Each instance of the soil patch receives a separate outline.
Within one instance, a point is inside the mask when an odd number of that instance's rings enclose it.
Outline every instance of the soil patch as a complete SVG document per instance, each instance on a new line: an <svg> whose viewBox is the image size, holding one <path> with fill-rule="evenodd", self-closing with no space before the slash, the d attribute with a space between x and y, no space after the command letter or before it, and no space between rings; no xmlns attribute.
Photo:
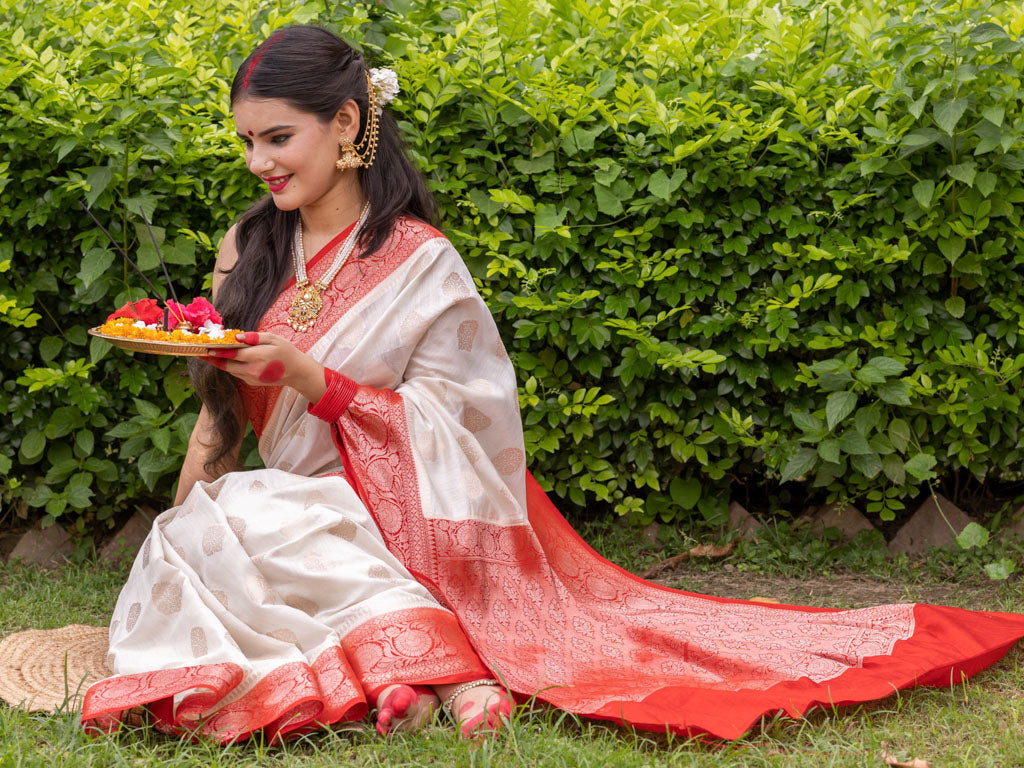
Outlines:
<svg viewBox="0 0 1024 768"><path fill-rule="evenodd" d="M840 573L827 577L797 578L724 569L713 571L681 568L653 579L655 583L700 594L739 599L770 598L789 604L838 608L856 608L900 602L917 602L973 608L998 609L999 602L1006 599L1017 585L997 582L966 584L947 582L908 583L897 581L876 579L853 573Z"/></svg>

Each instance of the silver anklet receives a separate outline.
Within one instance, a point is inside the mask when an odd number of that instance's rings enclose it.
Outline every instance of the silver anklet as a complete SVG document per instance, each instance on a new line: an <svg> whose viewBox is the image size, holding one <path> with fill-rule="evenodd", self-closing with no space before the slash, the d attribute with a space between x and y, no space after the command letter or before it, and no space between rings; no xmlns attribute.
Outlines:
<svg viewBox="0 0 1024 768"><path fill-rule="evenodd" d="M455 699L461 694L474 688L489 685L500 685L499 681L495 679L481 679L464 683L456 688L446 699L441 705L444 712L454 719L451 711L451 707Z"/></svg>

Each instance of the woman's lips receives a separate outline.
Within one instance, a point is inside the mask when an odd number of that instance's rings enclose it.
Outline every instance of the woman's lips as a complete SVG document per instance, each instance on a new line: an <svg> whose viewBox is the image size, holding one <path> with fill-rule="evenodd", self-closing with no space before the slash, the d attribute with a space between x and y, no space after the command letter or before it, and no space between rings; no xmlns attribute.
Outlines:
<svg viewBox="0 0 1024 768"><path fill-rule="evenodd" d="M276 193L282 191L291 179L291 175L284 176L269 178L264 180L271 192Z"/></svg>

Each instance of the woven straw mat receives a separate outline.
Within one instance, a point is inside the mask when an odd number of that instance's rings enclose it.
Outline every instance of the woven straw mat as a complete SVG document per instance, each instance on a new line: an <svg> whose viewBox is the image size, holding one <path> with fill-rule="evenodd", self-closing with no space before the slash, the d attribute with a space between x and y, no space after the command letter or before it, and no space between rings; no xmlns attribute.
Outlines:
<svg viewBox="0 0 1024 768"><path fill-rule="evenodd" d="M10 635L0 641L0 699L13 706L23 706L30 711L52 711L59 708L80 709L85 691L93 683L112 675L105 661L108 648L108 628L75 624L52 630L27 630Z"/></svg>

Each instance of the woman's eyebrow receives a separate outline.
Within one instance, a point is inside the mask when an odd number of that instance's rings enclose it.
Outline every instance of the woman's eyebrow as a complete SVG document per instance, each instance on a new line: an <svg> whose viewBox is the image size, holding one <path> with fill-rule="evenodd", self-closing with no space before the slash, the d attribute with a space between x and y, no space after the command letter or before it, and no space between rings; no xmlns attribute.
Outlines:
<svg viewBox="0 0 1024 768"><path fill-rule="evenodd" d="M267 129L259 133L258 136L262 138L270 134L278 131L287 130L294 127L290 125L279 125ZM245 137L242 133L236 132L239 137L244 139ZM252 135L251 133L248 135Z"/></svg>

